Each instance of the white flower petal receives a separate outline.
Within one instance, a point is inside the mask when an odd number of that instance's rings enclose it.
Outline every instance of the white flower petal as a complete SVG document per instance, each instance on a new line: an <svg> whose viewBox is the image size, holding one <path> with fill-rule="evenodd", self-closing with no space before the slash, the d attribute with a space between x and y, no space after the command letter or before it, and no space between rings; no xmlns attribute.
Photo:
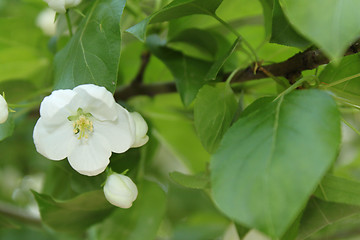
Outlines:
<svg viewBox="0 0 360 240"><path fill-rule="evenodd" d="M108 145L109 145L112 152L121 153L127 151L131 147L133 143L135 138L133 130L131 128L131 122L129 119L129 114L127 110L118 105L118 118L114 121L93 121L94 128L94 132L101 135L105 138Z"/></svg>
<svg viewBox="0 0 360 240"><path fill-rule="evenodd" d="M135 141L132 147L139 147L145 144L146 144L149 139L149 138L146 134L148 130L148 126L147 124L141 115L137 112L136 112L129 113L133 119L135 123Z"/></svg>
<svg viewBox="0 0 360 240"><path fill-rule="evenodd" d="M6 121L8 117L8 106L6 101L2 95L0 93L0 124L6 122Z"/></svg>
<svg viewBox="0 0 360 240"><path fill-rule="evenodd" d="M81 142L72 152L68 157L68 160L70 164L75 170L84 175L93 176L97 175L104 171L109 163L109 159L111 155L111 150L106 146L104 138L100 135L99 135L94 132L88 139L77 140Z"/></svg>
<svg viewBox="0 0 360 240"><path fill-rule="evenodd" d="M56 11L56 12L61 13L65 13L66 11L65 4L65 0L43 0L48 3L49 7Z"/></svg>
<svg viewBox="0 0 360 240"><path fill-rule="evenodd" d="M44 156L52 160L60 160L66 158L73 150L76 145L78 140L73 132L73 128L71 122L67 121L60 125L50 127L50 126L44 124L45 120L42 118L40 118L35 125L33 133L33 137L36 148L37 151Z"/></svg>
<svg viewBox="0 0 360 240"><path fill-rule="evenodd" d="M49 8L48 8L39 13L36 20L36 25L42 30L44 34L50 36L54 36L56 32L56 23L54 22L56 13L53 9Z"/></svg>
<svg viewBox="0 0 360 240"><path fill-rule="evenodd" d="M65 7L67 8L71 8L76 6L80 4L81 0L65 0Z"/></svg>
<svg viewBox="0 0 360 240"><path fill-rule="evenodd" d="M96 118L101 121L106 120L114 120L117 118L116 103L114 99L112 94L106 88L91 84L85 84L76 87L72 90L79 94L73 104L77 105L77 106L82 108L85 112L89 112Z"/></svg>
<svg viewBox="0 0 360 240"><path fill-rule="evenodd" d="M45 120L47 125L52 124L56 125L68 121L66 118L75 113L77 109L69 103L77 96L76 92L66 89L68 90L56 90L52 92L50 96L45 97L40 106L40 116Z"/></svg>

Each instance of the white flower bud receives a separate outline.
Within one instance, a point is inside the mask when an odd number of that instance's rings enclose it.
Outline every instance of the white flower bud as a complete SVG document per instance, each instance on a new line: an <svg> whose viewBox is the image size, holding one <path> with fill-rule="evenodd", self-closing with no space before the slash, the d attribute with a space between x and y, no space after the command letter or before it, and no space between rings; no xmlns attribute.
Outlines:
<svg viewBox="0 0 360 240"><path fill-rule="evenodd" d="M42 30L44 34L50 36L54 36L56 32L56 23L54 22L56 13L53 9L49 8L48 8L44 10L38 15L38 16L36 20L36 25Z"/></svg>
<svg viewBox="0 0 360 240"><path fill-rule="evenodd" d="M112 204L121 208L129 208L131 207L133 202L137 198L138 192L137 188L133 181L128 177L124 175L115 173L112 173L107 179L104 188L104 193L107 200Z"/></svg>
<svg viewBox="0 0 360 240"><path fill-rule="evenodd" d="M76 6L80 4L81 0L43 0L48 3L49 7L56 11L56 12L64 14L68 8L76 7Z"/></svg>
<svg viewBox="0 0 360 240"><path fill-rule="evenodd" d="M131 112L130 114L132 117L135 123L135 141L132 146L133 147L139 147L145 144L146 144L149 139L149 138L146 134L148 130L148 128L147 124L141 115L137 112Z"/></svg>
<svg viewBox="0 0 360 240"><path fill-rule="evenodd" d="M8 106L6 101L2 95L0 93L0 124L6 122L6 121L8 117Z"/></svg>

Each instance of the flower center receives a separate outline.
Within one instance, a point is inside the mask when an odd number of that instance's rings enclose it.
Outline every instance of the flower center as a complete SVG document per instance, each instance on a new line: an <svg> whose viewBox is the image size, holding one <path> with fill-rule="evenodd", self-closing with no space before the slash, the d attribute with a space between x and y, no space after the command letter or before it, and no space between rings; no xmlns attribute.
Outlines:
<svg viewBox="0 0 360 240"><path fill-rule="evenodd" d="M70 116L69 115L68 120L73 122L73 131L75 135L78 135L78 139L85 138L87 139L89 136L93 131L93 124L91 120L92 114L90 113L86 113L80 108L78 108L77 113L77 115Z"/></svg>

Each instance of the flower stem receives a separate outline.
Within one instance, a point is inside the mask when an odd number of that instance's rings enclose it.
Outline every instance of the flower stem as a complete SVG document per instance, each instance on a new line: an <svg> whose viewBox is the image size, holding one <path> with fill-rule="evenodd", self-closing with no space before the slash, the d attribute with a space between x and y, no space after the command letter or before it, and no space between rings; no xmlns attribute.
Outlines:
<svg viewBox="0 0 360 240"><path fill-rule="evenodd" d="M354 127L347 121L343 118L342 117L342 121L349 127L357 134L360 136L360 134L359 130L358 130Z"/></svg>
<svg viewBox="0 0 360 240"><path fill-rule="evenodd" d="M71 19L70 21L69 11L67 10L65 14L67 23L70 36L71 38L73 35L72 30Z"/></svg>
<svg viewBox="0 0 360 240"><path fill-rule="evenodd" d="M258 62L258 57L255 50L252 47L249 42L245 39L229 24L215 14L211 14L211 16L212 16L222 24L230 31L236 35L244 44L250 50L253 55L255 59L255 62Z"/></svg>

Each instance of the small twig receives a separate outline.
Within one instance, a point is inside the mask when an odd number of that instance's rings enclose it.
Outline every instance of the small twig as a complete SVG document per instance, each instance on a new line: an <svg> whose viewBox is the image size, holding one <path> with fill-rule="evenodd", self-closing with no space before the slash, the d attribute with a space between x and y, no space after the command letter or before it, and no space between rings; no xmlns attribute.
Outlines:
<svg viewBox="0 0 360 240"><path fill-rule="evenodd" d="M136 76L131 83L131 85L138 85L142 84L145 71L150 59L151 54L149 53L151 52L145 51L141 56L141 65L138 72Z"/></svg>

